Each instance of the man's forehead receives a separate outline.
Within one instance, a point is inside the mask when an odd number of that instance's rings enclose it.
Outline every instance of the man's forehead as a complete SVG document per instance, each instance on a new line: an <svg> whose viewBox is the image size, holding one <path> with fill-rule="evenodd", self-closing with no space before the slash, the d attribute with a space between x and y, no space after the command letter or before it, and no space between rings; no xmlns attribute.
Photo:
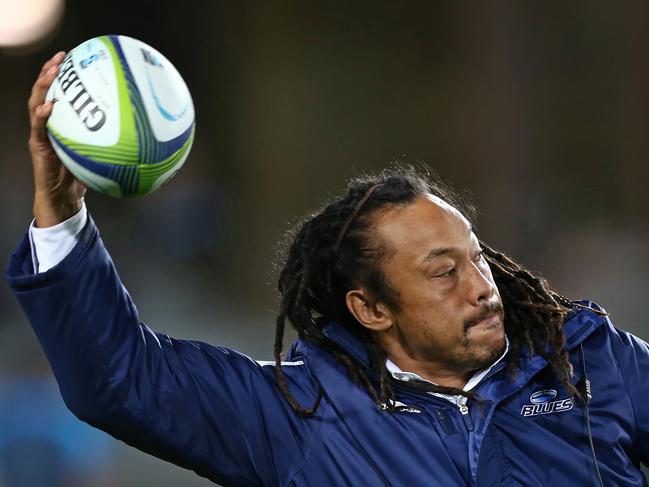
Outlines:
<svg viewBox="0 0 649 487"><path fill-rule="evenodd" d="M383 215L378 222L379 231L388 242L398 245L407 243L423 243L430 246L433 241L443 245L455 240L474 239L472 224L455 207L436 195L426 194L418 198L411 204Z"/></svg>
<svg viewBox="0 0 649 487"><path fill-rule="evenodd" d="M465 223L470 231L472 231L472 226L460 211L449 203L438 196L428 193L422 197L433 203L445 212L449 213L457 217Z"/></svg>

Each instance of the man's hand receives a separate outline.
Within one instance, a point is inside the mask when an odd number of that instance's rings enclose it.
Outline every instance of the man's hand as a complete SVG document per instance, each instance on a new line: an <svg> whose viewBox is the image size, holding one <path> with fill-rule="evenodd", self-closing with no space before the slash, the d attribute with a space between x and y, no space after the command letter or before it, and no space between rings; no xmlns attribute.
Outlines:
<svg viewBox="0 0 649 487"><path fill-rule="evenodd" d="M60 52L45 63L32 89L28 104L31 128L29 143L29 148L33 165L35 188L35 193L33 210L37 227L46 227L55 225L69 218L81 209L86 187L71 174L55 153L47 136L46 127L46 122L52 111L54 102L45 102L46 93L59 71L59 67L65 55L64 51Z"/></svg>

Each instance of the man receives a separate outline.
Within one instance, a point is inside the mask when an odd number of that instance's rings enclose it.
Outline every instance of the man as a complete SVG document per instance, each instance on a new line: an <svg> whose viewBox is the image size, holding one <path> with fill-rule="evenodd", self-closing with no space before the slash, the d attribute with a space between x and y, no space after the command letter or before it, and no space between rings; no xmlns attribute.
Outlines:
<svg viewBox="0 0 649 487"><path fill-rule="evenodd" d="M450 191L410 170L388 172L352 182L346 195L306 221L295 234L279 279L281 302L275 345L275 364L260 364L234 351L157 334L142 323L83 204L84 187L70 176L53 153L43 130L52 106L42 101L61 61L61 53L44 65L29 102L32 125L30 144L36 185L33 228L11 258L7 276L49 359L67 405L78 417L134 446L226 485L437 485L452 486L647 485L639 466L649 461L649 410L644 403L649 394L649 347L642 340L614 328L603 310L591 302L571 302L548 288L547 283L477 239L470 221L471 214ZM289 320L300 336L280 365L284 325Z"/></svg>

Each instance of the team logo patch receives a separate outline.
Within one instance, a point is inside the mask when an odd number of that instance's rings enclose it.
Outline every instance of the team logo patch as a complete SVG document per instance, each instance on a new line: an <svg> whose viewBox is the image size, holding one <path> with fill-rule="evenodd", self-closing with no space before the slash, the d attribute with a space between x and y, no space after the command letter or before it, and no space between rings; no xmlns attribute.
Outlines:
<svg viewBox="0 0 649 487"><path fill-rule="evenodd" d="M557 391L553 389L547 389L534 392L531 396L529 400L531 404L527 404L522 406L521 415L526 417L544 414L549 414L567 411L573 409L573 403L572 398L553 401L553 400L557 395Z"/></svg>
<svg viewBox="0 0 649 487"><path fill-rule="evenodd" d="M533 404L540 404L548 402L555 398L557 394L557 391L553 389L544 390L538 391L534 393L530 396L530 402Z"/></svg>

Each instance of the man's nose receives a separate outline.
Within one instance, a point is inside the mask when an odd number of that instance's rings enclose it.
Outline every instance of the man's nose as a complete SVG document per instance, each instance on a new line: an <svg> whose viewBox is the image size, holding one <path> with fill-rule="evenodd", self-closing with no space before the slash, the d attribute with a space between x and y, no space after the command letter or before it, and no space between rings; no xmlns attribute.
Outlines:
<svg viewBox="0 0 649 487"><path fill-rule="evenodd" d="M484 265L485 269L479 264L472 262L466 275L467 283L467 299L472 306L479 306L490 299L494 291L495 284L494 284L486 263Z"/></svg>

